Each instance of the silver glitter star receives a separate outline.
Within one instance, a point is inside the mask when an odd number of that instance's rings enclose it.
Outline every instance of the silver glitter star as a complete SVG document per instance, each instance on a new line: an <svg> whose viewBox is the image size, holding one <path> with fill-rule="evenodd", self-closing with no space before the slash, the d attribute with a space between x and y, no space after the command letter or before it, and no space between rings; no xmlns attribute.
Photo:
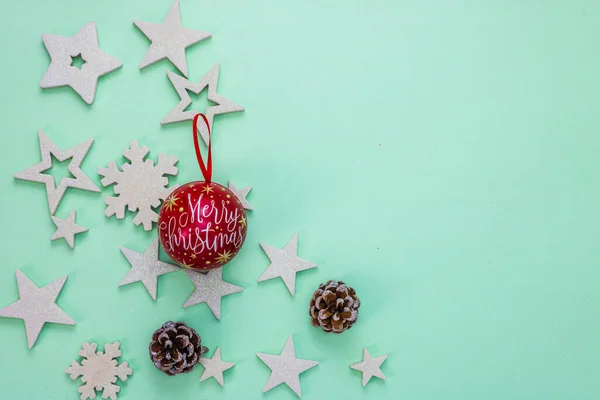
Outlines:
<svg viewBox="0 0 600 400"><path fill-rule="evenodd" d="M81 227L75 223L76 214L76 210L73 210L66 219L61 219L56 217L52 215L51 218L56 226L58 228L51 237L50 240L55 240L60 238L64 238L67 242L70 247L74 248L75 235L84 232L88 231L88 228Z"/></svg>
<svg viewBox="0 0 600 400"><path fill-rule="evenodd" d="M164 262L159 260L159 238L157 237L145 251L141 253L122 247L121 250L131 265L131 269L119 283L118 286L126 285L135 282L141 281L155 301L157 297L157 286L158 276L182 269L172 264Z"/></svg>
<svg viewBox="0 0 600 400"><path fill-rule="evenodd" d="M385 375L381 371L380 367L386 359L388 355L384 355L373 358L369 353L365 347L363 353L363 361L358 363L353 364L349 367L362 372L362 387L366 386L370 379L374 376L384 380L386 379Z"/></svg>
<svg viewBox="0 0 600 400"><path fill-rule="evenodd" d="M94 192L100 192L100 190L81 169L81 164L92 144L94 139L90 139L64 151L60 149L40 130L38 131L42 161L39 163L25 170L14 175L15 178L30 181L44 183L46 187L48 202L51 214L55 214L54 213L67 188L72 187ZM74 178L70 178L66 177L62 178L58 186L55 186L54 176L42 173L52 167L52 156L61 162L71 158L68 169Z"/></svg>
<svg viewBox="0 0 600 400"><path fill-rule="evenodd" d="M213 127L213 120L215 115L240 111L244 111L244 108L217 93L217 83L219 74L220 64L216 63L198 83L194 83L170 71L167 72L169 78L181 99L179 103L173 108L161 122L162 125L166 124L191 120L199 112L195 110L184 111L192 102L188 91L198 94L208 87L207 99L217 104L206 108L205 113L212 133ZM208 144L209 139L207 130L200 125L198 128L205 143Z"/></svg>
<svg viewBox="0 0 600 400"><path fill-rule="evenodd" d="M298 236L296 232L291 239L282 250L263 243L259 244L272 262L258 279L258 282L260 282L278 277L281 277L293 297L295 293L296 272L316 268L317 265L309 261L303 259L297 256Z"/></svg>
<svg viewBox="0 0 600 400"><path fill-rule="evenodd" d="M252 206L250 204L247 200L246 197L252 188L252 186L248 186L244 188L240 189L239 189L230 181L228 181L228 187L236 196L240 201L245 210L252 210Z"/></svg>
<svg viewBox="0 0 600 400"><path fill-rule="evenodd" d="M300 359L296 358L293 339L290 335L282 352L279 356L261 353L256 354L272 371L270 376L263 390L264 393L281 384L284 383L294 391L298 397L302 397L301 384L298 376L303 372L317 365L318 362L310 360Z"/></svg>
<svg viewBox="0 0 600 400"><path fill-rule="evenodd" d="M218 320L221 318L221 298L228 295L242 291L242 287L227 282L222 279L222 268L217 268L209 271L205 274L191 270L185 270L185 272L193 283L195 287L194 291L185 302L183 306L184 308L205 302Z"/></svg>
<svg viewBox="0 0 600 400"><path fill-rule="evenodd" d="M212 34L203 31L186 29L182 27L181 20L179 1L175 0L167 16L161 25L159 24L135 20L133 23L152 42L139 67L142 69L165 58L169 59L184 76L188 77L185 49L190 46L210 37Z"/></svg>
<svg viewBox="0 0 600 400"><path fill-rule="evenodd" d="M16 274L20 300L0 309L0 316L5 317L23 319L25 326L29 350L33 347L45 323L52 323L70 325L77 324L56 304L56 300L60 293L68 276L64 276L49 284L40 288L36 285L21 271L17 269Z"/></svg>
<svg viewBox="0 0 600 400"><path fill-rule="evenodd" d="M223 372L231 368L235 365L233 362L226 362L221 359L220 347L218 347L215 352L212 358L201 357L199 361L204 367L205 369L200 379L200 382L204 381L211 377L215 378L219 384L223 387L224 385L224 381Z"/></svg>
<svg viewBox="0 0 600 400"><path fill-rule="evenodd" d="M44 34L42 38L51 59L50 65L40 83L41 88L51 88L70 85L83 99L87 104L92 104L94 100L99 77L107 74L121 67L121 61L103 51L99 46L96 26L94 22L90 22L84 26L72 37L66 37L50 34ZM85 62L80 69L72 65L73 57L81 56Z"/></svg>

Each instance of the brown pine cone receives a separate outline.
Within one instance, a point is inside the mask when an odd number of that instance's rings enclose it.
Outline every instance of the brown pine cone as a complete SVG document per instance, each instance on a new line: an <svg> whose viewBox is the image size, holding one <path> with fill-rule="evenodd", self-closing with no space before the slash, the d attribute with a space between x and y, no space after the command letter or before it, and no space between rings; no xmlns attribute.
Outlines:
<svg viewBox="0 0 600 400"><path fill-rule="evenodd" d="M160 328L154 332L149 347L150 356L156 368L164 372L169 375L173 375L190 372L198 361L202 354L209 350L201 344L201 339L197 332L182 322L174 322L168 321Z"/></svg>
<svg viewBox="0 0 600 400"><path fill-rule="evenodd" d="M320 327L326 332L341 333L350 328L356 322L360 305L360 301L356 295L355 290L341 281L331 280L326 283L321 285L314 293L310 303L309 315L311 316L313 326Z"/></svg>

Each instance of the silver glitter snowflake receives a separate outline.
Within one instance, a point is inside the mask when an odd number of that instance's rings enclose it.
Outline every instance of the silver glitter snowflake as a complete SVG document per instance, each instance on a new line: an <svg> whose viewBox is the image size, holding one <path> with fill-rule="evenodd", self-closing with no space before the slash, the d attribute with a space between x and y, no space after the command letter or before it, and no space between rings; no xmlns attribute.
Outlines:
<svg viewBox="0 0 600 400"><path fill-rule="evenodd" d="M116 358L121 356L120 343L117 341L111 344L107 342L104 346L104 352L96 352L97 346L94 342L91 344L87 342L83 343L82 348L78 354L84 358L80 364L76 361L72 361L71 366L66 368L65 372L69 374L72 380L78 379L81 375L83 384L77 389L81 393L80 400L93 399L96 397L96 391L103 390L102 394L102 398L116 400L120 387L114 384L117 380L117 377L124 381L132 374L132 369L128 367L128 362L123 362L117 366Z"/></svg>
<svg viewBox="0 0 600 400"><path fill-rule="evenodd" d="M104 214L109 217L116 214L116 218L121 219L125 218L125 207L127 206L129 211L138 211L133 221L137 225L143 224L145 231L152 230L153 222L157 222L158 214L152 209L159 206L177 186L166 187L168 183L168 178L162 175L177 175L178 169L175 165L179 159L175 156L167 157L163 152L158 155L158 162L156 166L152 160L144 160L149 151L147 147L140 147L137 141L132 141L130 147L123 152L123 156L131 162L124 163L120 171L114 161L110 162L107 168L101 168L97 170L98 174L104 177L101 182L104 187L115 183L114 192L117 196L107 196L105 200L107 207Z"/></svg>

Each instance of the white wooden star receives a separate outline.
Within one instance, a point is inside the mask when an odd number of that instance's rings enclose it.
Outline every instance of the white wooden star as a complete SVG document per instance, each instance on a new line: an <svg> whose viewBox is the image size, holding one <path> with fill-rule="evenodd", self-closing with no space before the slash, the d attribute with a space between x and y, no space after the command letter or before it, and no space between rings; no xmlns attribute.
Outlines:
<svg viewBox="0 0 600 400"><path fill-rule="evenodd" d="M42 160L41 162L14 175L15 178L30 181L44 183L46 187L49 208L52 215L55 211L67 188L72 187L94 192L100 192L100 190L81 169L81 164L92 144L94 139L90 139L64 151L60 149L40 130L38 131L40 148ZM52 155L60 162L71 159L68 169L74 178L63 177L56 187L53 175L42 173L52 167Z"/></svg>
<svg viewBox="0 0 600 400"><path fill-rule="evenodd" d="M132 267L119 283L118 286L126 285L135 282L141 281L155 301L157 297L157 292L158 276L181 270L178 266L165 262L159 260L159 238L157 237L143 253L140 253L124 247L120 247L122 252L130 263Z"/></svg>
<svg viewBox="0 0 600 400"><path fill-rule="evenodd" d="M215 378L219 384L223 387L224 385L224 381L223 372L231 368L235 365L233 362L226 362L221 359L221 354L219 346L215 351L215 352L212 358L202 357L198 361L203 365L205 369L200 379L200 382L204 381L211 377Z"/></svg>
<svg viewBox="0 0 600 400"><path fill-rule="evenodd" d="M198 83L194 83L170 71L167 72L169 78L181 100L162 120L161 124L166 124L191 120L200 111L194 110L185 110L192 102L188 91L198 94L208 87L207 99L217 104L206 108L205 114L212 132L214 131L213 126L213 120L215 115L240 111L244 111L244 108L217 93L217 86L220 64L216 63ZM208 145L209 137L207 130L202 125L204 123L198 125L198 129L205 143Z"/></svg>
<svg viewBox="0 0 600 400"><path fill-rule="evenodd" d="M182 27L179 1L175 0L165 20L160 24L134 20L133 23L152 42L139 67L140 69L166 58L170 60L181 73L187 77L188 73L185 50L188 47L210 37L210 33L197 30L186 29Z"/></svg>
<svg viewBox="0 0 600 400"><path fill-rule="evenodd" d="M358 363L353 364L349 367L362 372L362 387L366 386L370 379L374 376L379 378L385 380L386 378L380 368L383 363L386 359L388 355L384 355L373 358L371 356L366 348L363 349L363 361Z"/></svg>
<svg viewBox="0 0 600 400"><path fill-rule="evenodd" d="M216 268L204 273L186 269L185 272L193 283L195 287L194 291L185 302L183 306L184 308L205 302L218 320L221 318L221 301L222 297L242 291L242 287L227 282L222 279L222 268Z"/></svg>
<svg viewBox="0 0 600 400"><path fill-rule="evenodd" d="M296 273L308 269L316 268L317 265L309 261L303 259L297 256L298 238L298 233L295 233L283 249L276 248L264 243L259 243L271 262L271 263L258 279L258 282L260 282L278 277L282 279L292 296L294 296L295 292Z"/></svg>
<svg viewBox="0 0 600 400"><path fill-rule="evenodd" d="M244 188L240 189L239 189L230 181L228 181L228 187L236 196L240 201L245 210L252 210L252 207L246 198L252 188L252 186L248 186Z"/></svg>
<svg viewBox="0 0 600 400"><path fill-rule="evenodd" d="M83 26L73 37L66 37L50 34L43 34L42 39L51 59L50 65L40 83L41 88L51 88L63 86L69 86L79 94L87 104L92 104L95 97L99 77L107 74L121 67L121 61L103 51L99 46L96 26L94 22L90 22ZM73 58L80 56L84 63L80 69L72 65Z"/></svg>
<svg viewBox="0 0 600 400"><path fill-rule="evenodd" d="M66 219L61 219L56 217L52 215L51 218L55 225L56 225L57 229L51 237L50 240L55 240L60 238L64 238L70 247L74 248L75 235L84 232L88 231L88 229L78 225L75 222L76 214L76 210L73 210Z"/></svg>
<svg viewBox="0 0 600 400"><path fill-rule="evenodd" d="M25 324L28 346L31 349L34 345L45 323L51 323L71 325L77 324L56 304L56 300L60 293L66 281L67 275L45 286L40 288L36 285L21 271L17 269L16 274L20 300L0 309L0 316L3 317L22 319Z"/></svg>
<svg viewBox="0 0 600 400"><path fill-rule="evenodd" d="M302 397L302 393L299 375L307 370L316 366L318 362L310 360L300 359L296 358L293 340L292 336L290 335L281 354L277 356L263 353L257 353L257 355L271 370L271 374L266 384L263 389L264 393L281 384L284 383L294 391L298 397Z"/></svg>

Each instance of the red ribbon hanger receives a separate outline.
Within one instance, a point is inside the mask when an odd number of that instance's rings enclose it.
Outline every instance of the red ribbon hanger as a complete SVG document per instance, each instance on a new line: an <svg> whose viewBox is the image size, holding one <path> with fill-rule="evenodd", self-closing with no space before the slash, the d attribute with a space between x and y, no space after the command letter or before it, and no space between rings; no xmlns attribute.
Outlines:
<svg viewBox="0 0 600 400"><path fill-rule="evenodd" d="M212 158L211 151L210 128L209 123L205 115L201 113L199 113L194 116L192 129L195 149L196 154L199 165L205 181L208 183L211 183L212 171ZM200 149L198 135L198 130L197 123L200 116L203 120L208 130L208 152L207 163L205 164L201 154Z"/></svg>

